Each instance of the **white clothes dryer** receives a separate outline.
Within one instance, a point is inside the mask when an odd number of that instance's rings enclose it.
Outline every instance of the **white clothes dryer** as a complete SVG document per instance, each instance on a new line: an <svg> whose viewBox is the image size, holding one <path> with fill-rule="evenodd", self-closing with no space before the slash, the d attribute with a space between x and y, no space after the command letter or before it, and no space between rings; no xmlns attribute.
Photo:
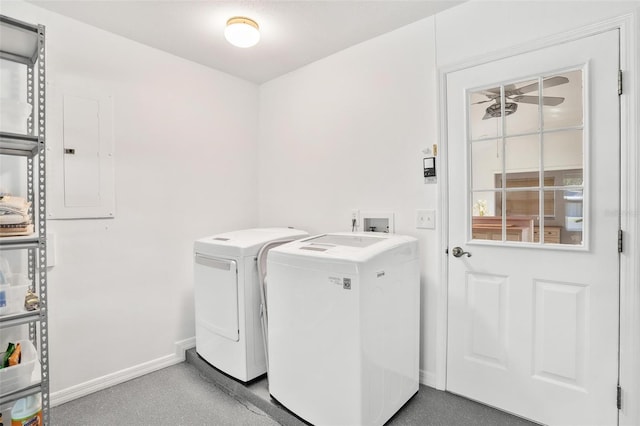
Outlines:
<svg viewBox="0 0 640 426"><path fill-rule="evenodd" d="M247 382L265 373L266 369L260 314L260 298L256 258L259 250L266 244L274 241L299 239L309 235L305 231L287 228L258 228L230 232L198 239L194 244L194 281L196 344L196 352L213 366L239 380Z"/></svg>
<svg viewBox="0 0 640 426"><path fill-rule="evenodd" d="M269 316L268 340L269 356L269 391L272 397L303 419L316 425L384 425L419 389L419 352L420 288L418 242L413 237L373 233L332 233L295 241L272 249L267 259L269 281L267 304Z"/></svg>

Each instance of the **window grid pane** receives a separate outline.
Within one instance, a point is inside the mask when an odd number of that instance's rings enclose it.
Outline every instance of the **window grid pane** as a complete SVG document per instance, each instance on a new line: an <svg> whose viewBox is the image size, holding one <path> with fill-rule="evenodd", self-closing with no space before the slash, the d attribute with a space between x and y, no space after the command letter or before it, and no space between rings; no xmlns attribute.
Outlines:
<svg viewBox="0 0 640 426"><path fill-rule="evenodd" d="M471 216L471 239L504 242L520 241L529 243L582 245L584 178L583 85L581 68L554 75L527 78L470 92L468 96L468 138L471 174L469 193Z"/></svg>

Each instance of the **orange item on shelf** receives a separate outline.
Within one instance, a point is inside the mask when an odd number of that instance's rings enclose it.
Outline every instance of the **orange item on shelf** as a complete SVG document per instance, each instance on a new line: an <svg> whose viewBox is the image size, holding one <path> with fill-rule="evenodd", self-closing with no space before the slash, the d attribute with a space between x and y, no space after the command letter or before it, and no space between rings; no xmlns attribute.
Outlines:
<svg viewBox="0 0 640 426"><path fill-rule="evenodd" d="M13 352L9 358L9 366L15 366L19 364L21 360L21 347L20 343L17 343Z"/></svg>

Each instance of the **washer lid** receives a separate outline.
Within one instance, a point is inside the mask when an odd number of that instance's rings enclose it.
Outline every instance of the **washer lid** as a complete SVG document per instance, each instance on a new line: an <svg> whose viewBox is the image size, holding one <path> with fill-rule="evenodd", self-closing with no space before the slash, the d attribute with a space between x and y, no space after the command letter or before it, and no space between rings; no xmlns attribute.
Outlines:
<svg viewBox="0 0 640 426"><path fill-rule="evenodd" d="M326 244L334 246L342 246L357 247L361 248L366 247L387 240L383 237L373 236L364 236L356 234L355 235L333 234L326 234L314 238L306 239L305 242L309 242L313 245L318 244Z"/></svg>
<svg viewBox="0 0 640 426"><path fill-rule="evenodd" d="M288 228L255 228L229 232L203 238L196 240L194 247L195 253L202 253L211 255L226 256L247 256L256 255L262 246L267 243L273 241L286 239L293 240L309 236L306 232L300 230Z"/></svg>
<svg viewBox="0 0 640 426"><path fill-rule="evenodd" d="M284 258L298 258L303 257L308 259L313 258L317 259L361 262L365 262L377 256L394 251L395 259L412 259L417 257L418 244L416 239L412 237L394 234L370 233L332 233L319 235L299 240L273 248L269 253L268 262L274 259L285 262Z"/></svg>

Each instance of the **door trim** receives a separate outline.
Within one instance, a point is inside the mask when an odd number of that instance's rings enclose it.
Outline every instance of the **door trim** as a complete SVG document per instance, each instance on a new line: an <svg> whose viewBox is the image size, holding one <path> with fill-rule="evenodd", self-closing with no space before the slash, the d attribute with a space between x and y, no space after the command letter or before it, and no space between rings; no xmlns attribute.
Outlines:
<svg viewBox="0 0 640 426"><path fill-rule="evenodd" d="M620 97L620 150L621 154L620 171L621 186L620 225L626 240L620 259L620 303L619 374L622 391L622 408L619 412L619 425L640 424L640 405L633 401L640 401L640 362L636 356L640 351L640 285L640 230L640 174L636 168L640 161L640 150L636 143L639 135L638 122L638 106L640 93L640 58L638 42L640 19L637 13L630 13L618 17L479 57L438 69L439 120L438 127L438 138L440 145L440 175L437 186L437 213L441 223L438 244L441 256L438 268L440 283L438 287L436 337L436 366L433 383L428 384L442 390L446 389L448 310L448 259L447 254L449 226L448 219L449 206L448 191L447 90L447 74L471 67L587 37L600 33L616 29L620 30L620 68L623 72L623 93ZM612 389L612 400L615 404L615 393Z"/></svg>

